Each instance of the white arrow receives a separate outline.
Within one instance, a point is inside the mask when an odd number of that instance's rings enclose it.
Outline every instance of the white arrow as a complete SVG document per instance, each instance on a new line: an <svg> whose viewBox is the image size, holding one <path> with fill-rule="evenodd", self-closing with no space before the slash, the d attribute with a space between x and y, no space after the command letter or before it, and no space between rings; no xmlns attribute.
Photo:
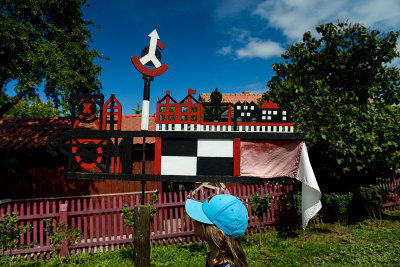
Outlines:
<svg viewBox="0 0 400 267"><path fill-rule="evenodd" d="M157 43L157 40L160 39L156 29L155 29L148 35L150 38L150 43L149 50L148 54L147 54L140 59L141 64L145 65L146 64L150 61L152 61L152 62L156 68L160 67L161 65L160 61L159 61L155 55Z"/></svg>

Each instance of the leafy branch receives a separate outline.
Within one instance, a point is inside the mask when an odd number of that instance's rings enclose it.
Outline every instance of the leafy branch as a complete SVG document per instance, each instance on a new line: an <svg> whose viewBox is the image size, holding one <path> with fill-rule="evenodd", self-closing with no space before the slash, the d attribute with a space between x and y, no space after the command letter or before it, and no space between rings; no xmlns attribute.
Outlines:
<svg viewBox="0 0 400 267"><path fill-rule="evenodd" d="M82 240L83 235L82 231L75 227L71 227L64 221L57 224L53 224L51 218L43 220L45 223L44 231L48 236L50 244L52 248L52 255L58 254L58 257L61 264L63 267L63 260L61 259L60 252L63 246L66 246L67 250L71 245L78 243Z"/></svg>
<svg viewBox="0 0 400 267"><path fill-rule="evenodd" d="M264 196L263 196L258 193L253 194L249 199L250 203L250 206L252 210L256 215L258 220L259 238L259 247L261 247L262 243L262 239L261 222L263 214L264 213L266 213L267 218L268 218L268 214L266 212L270 210L271 208L271 198L268 193Z"/></svg>
<svg viewBox="0 0 400 267"><path fill-rule="evenodd" d="M12 215L5 213L0 219L0 244L2 252L2 257L5 257L5 252L7 251L9 252L10 266L12 265L12 250L18 249L27 250L37 242L35 240L29 244L21 244L20 239L22 235L28 232L32 232L32 225L27 225L23 226L19 225L18 217L19 213L17 212L13 212Z"/></svg>

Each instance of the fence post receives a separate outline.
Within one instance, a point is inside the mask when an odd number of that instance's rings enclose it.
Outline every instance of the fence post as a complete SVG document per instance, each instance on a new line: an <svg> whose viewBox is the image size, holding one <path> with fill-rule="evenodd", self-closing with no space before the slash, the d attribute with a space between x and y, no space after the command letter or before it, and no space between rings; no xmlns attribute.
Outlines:
<svg viewBox="0 0 400 267"><path fill-rule="evenodd" d="M59 222L63 222L67 223L68 209L68 202L65 203L67 204L60 204L59 209ZM67 242L66 238L60 248L60 256L61 258L68 257L69 255L67 243Z"/></svg>
<svg viewBox="0 0 400 267"><path fill-rule="evenodd" d="M148 205L135 205L134 210L134 240L135 262L135 266L146 267L150 267L150 249L151 251L150 242L150 209Z"/></svg>

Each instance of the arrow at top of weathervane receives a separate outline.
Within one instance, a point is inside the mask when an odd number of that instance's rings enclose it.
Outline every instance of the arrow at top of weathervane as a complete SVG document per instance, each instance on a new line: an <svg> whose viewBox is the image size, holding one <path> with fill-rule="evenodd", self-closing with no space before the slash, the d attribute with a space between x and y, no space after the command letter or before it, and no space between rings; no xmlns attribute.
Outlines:
<svg viewBox="0 0 400 267"><path fill-rule="evenodd" d="M157 47L161 50L166 47L159 41L160 38L156 30L154 30L148 35L150 38L150 45L148 46L148 50L147 54L140 58L140 60L138 56L132 56L131 59L133 64L136 69L144 75L152 77L161 75L170 67L164 63L160 64L160 59L156 57ZM145 64L151 61L153 63L147 65L154 66L156 67L153 69L145 67ZM147 47L141 52L146 51Z"/></svg>
<svg viewBox="0 0 400 267"><path fill-rule="evenodd" d="M156 68L160 67L161 65L160 61L159 61L155 55L157 44L157 43L160 38L155 28L148 36L150 37L150 44L148 53L140 59L141 64L145 65L147 63L150 61L152 61L152 62Z"/></svg>

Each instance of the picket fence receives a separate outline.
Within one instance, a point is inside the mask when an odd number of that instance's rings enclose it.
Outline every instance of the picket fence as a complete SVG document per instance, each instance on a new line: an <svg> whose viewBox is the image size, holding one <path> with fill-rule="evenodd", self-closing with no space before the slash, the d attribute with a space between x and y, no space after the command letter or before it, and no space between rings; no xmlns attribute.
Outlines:
<svg viewBox="0 0 400 267"><path fill-rule="evenodd" d="M13 250L11 254L24 254L29 258L48 257L52 248L44 231L45 224L44 219L51 218L54 224L60 221L65 221L70 225L76 227L83 232L83 238L81 242L70 247L71 253L92 253L100 250L107 251L133 245L133 230L125 226L121 214L121 210L125 204L132 208L141 201L141 195L136 193L126 193L79 197L71 197L60 199L30 200L23 200L0 204L0 217L5 213L19 212L19 225L33 225L33 231L23 235L20 240L21 244L29 244L35 240L36 244L27 250ZM158 202L153 206L158 209L152 220L151 231L151 239L154 245L161 245L173 243L184 243L196 241L192 219L185 214L184 207L185 202L188 197L202 201L215 194L215 190L208 189L191 192L182 191L158 194ZM286 179L272 180L260 185L248 185L236 184L226 187L228 191L242 200L245 204L249 204L247 199L258 191L262 195L269 194L272 198L272 209L266 214L264 213L261 222L263 230L267 227L274 228L279 225L299 224L299 217L295 211L288 209L286 204L301 187L297 181ZM400 207L400 198L395 189L390 196L389 202L384 203L384 209L391 209ZM248 205L249 225L245 233L252 233L257 232L258 221ZM382 187L386 187L391 189L400 188L400 179L393 182L382 181ZM149 204L153 192L147 192L144 197Z"/></svg>

